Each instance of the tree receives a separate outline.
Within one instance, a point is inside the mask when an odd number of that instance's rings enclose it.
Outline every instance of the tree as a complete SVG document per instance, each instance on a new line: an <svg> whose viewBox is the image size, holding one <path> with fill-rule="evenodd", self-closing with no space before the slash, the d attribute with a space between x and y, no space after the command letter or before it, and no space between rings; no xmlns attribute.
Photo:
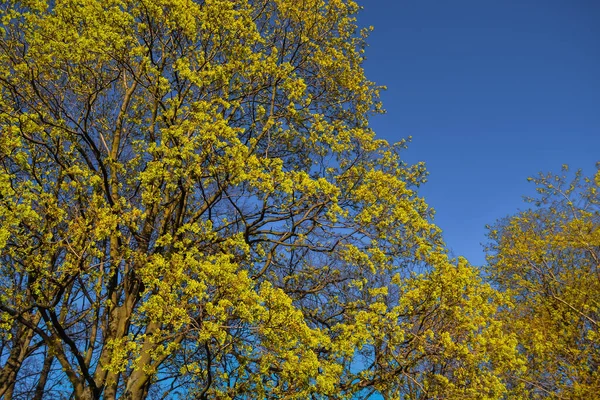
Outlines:
<svg viewBox="0 0 600 400"><path fill-rule="evenodd" d="M381 111L377 86L366 79L361 65L366 31L358 31L355 23L356 3L344 0L193 1L189 0L23 0L2 3L0 50L0 300L2 343L0 349L0 394L7 398L143 399L148 398L289 398L366 396L372 392L409 398L502 396L507 390L498 372L518 366L514 338L504 333L495 317L497 295L464 260L450 261L429 208L415 191L426 178L423 165L406 166L399 156L405 142L394 145L376 139L368 126L368 115Z"/></svg>
<svg viewBox="0 0 600 400"><path fill-rule="evenodd" d="M600 168L594 178L583 178L579 170L570 181L566 165L563 176L544 174L532 180L538 187L539 198L529 199L534 204L532 208L500 221L490 230L489 277L512 298L513 308L504 310L507 331L518 336L520 349L527 360L527 370L523 375L515 374L511 379L525 384L531 398L595 398L600 384Z"/></svg>

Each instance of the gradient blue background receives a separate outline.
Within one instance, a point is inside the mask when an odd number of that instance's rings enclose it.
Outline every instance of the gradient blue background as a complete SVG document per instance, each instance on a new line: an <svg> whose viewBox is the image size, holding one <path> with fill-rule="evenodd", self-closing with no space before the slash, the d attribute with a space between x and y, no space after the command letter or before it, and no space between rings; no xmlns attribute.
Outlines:
<svg viewBox="0 0 600 400"><path fill-rule="evenodd" d="M446 241L455 255L464 255L477 266L484 263L485 225L527 207L521 196L534 194L534 186L525 179L540 172L559 172L562 164L581 169L590 176L595 170L594 165L600 158L600 0L418 0L404 1L364 0L360 3L364 8L358 17L359 27L373 25L375 29L368 40L365 68L368 78L389 88L381 95L387 114L371 118L372 125L378 136L393 142L411 135L414 140L404 155L408 162L425 161L430 173L429 179L420 192L436 211L436 223L442 228Z"/></svg>

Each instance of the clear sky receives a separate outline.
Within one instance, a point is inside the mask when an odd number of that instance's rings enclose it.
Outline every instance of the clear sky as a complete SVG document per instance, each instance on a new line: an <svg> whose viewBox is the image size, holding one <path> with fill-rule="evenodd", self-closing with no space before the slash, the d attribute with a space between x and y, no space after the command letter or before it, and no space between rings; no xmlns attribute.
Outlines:
<svg viewBox="0 0 600 400"><path fill-rule="evenodd" d="M542 171L560 172L561 164L583 169L588 175L595 171L594 165L600 158L600 0L364 0L358 3L365 8L358 18L359 25L376 27L368 40L366 71L368 78L389 88L381 97L388 114L372 118L372 127L380 137L393 141L412 135L413 141L405 155L408 162L425 161L430 173L428 182L420 192L436 211L436 221L454 255L463 255L478 266L485 261L480 243L485 242L485 225L525 207L521 196L533 194L534 186L525 179Z"/></svg>

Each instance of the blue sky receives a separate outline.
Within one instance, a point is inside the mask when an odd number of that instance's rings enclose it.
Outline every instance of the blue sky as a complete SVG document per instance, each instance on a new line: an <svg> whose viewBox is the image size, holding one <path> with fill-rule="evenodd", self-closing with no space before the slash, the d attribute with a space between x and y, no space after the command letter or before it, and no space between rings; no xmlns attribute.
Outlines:
<svg viewBox="0 0 600 400"><path fill-rule="evenodd" d="M368 78L389 88L381 95L387 114L372 118L371 124L378 136L393 142L411 135L414 140L404 155L408 162L425 161L431 176L420 192L436 211L436 222L442 229L447 243L455 255L464 255L474 264L484 264L484 254L480 245L485 239L485 225L527 207L521 196L533 194L534 186L525 179L542 171L559 172L563 163L593 174L595 162L600 161L600 0L414 0L408 1L362 0L364 9L358 18L359 25L376 27L369 39L365 67Z"/></svg>

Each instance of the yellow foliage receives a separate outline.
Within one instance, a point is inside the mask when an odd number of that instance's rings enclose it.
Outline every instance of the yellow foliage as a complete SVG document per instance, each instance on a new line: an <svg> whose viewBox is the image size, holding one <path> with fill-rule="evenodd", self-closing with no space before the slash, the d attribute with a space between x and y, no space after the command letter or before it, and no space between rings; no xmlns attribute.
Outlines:
<svg viewBox="0 0 600 400"><path fill-rule="evenodd" d="M531 398L545 398L551 396L559 398L594 398L600 386L597 363L600 358L600 258L600 231L598 186L599 182L583 178L578 171L570 182L566 176L541 175L533 180L538 186L539 198L531 200L536 206L500 222L490 231L489 275L511 298L512 307L500 313L506 322L504 330L518 339L521 351L527 360L527 370L511 375L514 382L524 384Z"/></svg>
<svg viewBox="0 0 600 400"><path fill-rule="evenodd" d="M42 377L45 363L51 364L58 397L139 399L175 388L188 398L350 398L371 389L389 398L501 398L508 393L503 376L523 365L517 354L514 336L501 330L495 312L506 300L480 279L476 269L463 260L449 260L432 212L416 190L427 178L423 164L407 166L400 157L407 141L393 145L378 139L368 126L368 116L381 111L378 86L366 79L362 66L367 30L359 30L355 20L359 7L352 0L204 0L85 0L9 1L0 6L0 301L2 344L13 353ZM581 224L569 228L577 232L591 229Z"/></svg>

